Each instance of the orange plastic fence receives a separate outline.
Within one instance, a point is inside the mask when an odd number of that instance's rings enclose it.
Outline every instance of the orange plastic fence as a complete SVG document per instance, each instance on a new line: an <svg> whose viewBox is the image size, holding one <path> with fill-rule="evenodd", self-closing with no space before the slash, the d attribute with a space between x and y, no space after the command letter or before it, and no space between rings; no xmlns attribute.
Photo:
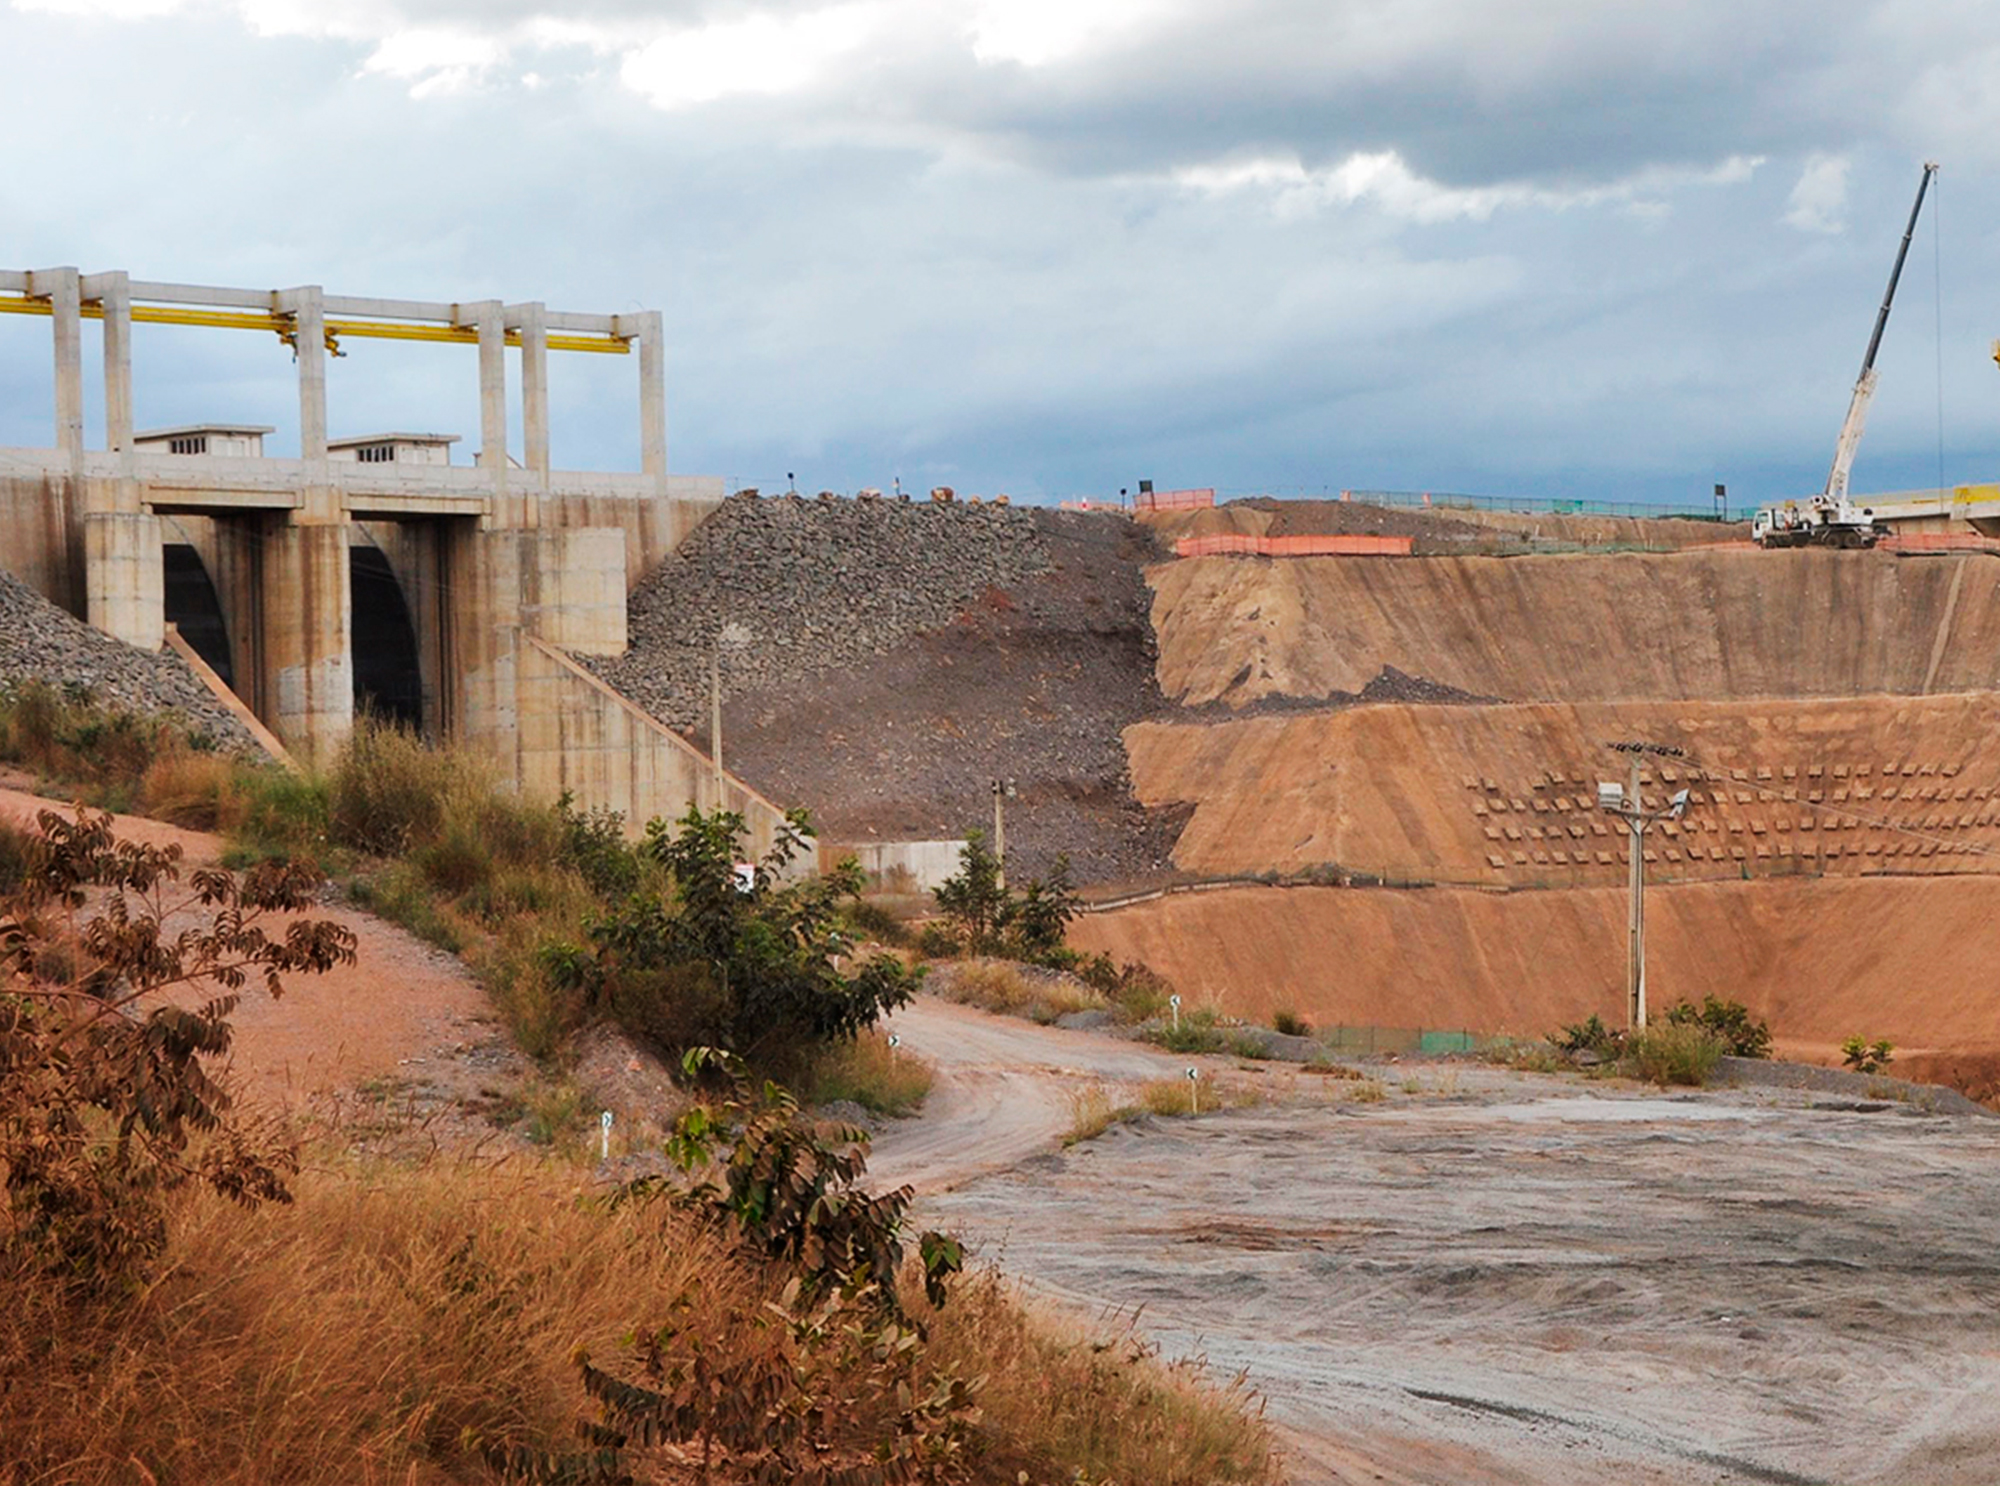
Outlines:
<svg viewBox="0 0 2000 1486"><path fill-rule="evenodd" d="M1275 557L1338 555L1403 556L1412 553L1412 536L1333 535L1264 536L1229 534L1180 538L1176 544L1177 555L1183 557L1236 554Z"/></svg>
<svg viewBox="0 0 2000 1486"><path fill-rule="evenodd" d="M1155 511L1210 508L1215 505L1215 492L1213 488L1185 490L1142 492L1135 497L1134 508L1140 511Z"/></svg>

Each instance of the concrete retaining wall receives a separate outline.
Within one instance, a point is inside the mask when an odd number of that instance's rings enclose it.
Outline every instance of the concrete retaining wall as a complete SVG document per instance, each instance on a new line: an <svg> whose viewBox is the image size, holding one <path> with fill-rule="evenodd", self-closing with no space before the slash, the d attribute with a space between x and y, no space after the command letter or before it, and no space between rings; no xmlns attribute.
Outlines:
<svg viewBox="0 0 2000 1486"><path fill-rule="evenodd" d="M692 802L705 809L726 808L744 815L753 856L763 857L785 827L783 810L742 782L725 773L718 799L711 759L604 684L561 651L538 639L527 636L513 658L515 671L517 776L525 793L550 800L569 790L580 802L619 810L635 836L652 817L678 818Z"/></svg>
<svg viewBox="0 0 2000 1486"><path fill-rule="evenodd" d="M933 890L958 872L964 840L915 840L911 841L822 843L819 852L822 871L849 856L857 858L872 887L908 892Z"/></svg>

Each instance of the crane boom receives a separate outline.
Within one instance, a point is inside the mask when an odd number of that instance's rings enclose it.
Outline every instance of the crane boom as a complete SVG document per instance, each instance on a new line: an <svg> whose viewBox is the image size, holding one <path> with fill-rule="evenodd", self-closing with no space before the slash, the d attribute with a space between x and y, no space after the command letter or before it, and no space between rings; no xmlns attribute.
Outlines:
<svg viewBox="0 0 2000 1486"><path fill-rule="evenodd" d="M1849 472L1863 432L1867 411L1877 380L1874 364L1929 184L1938 169L1936 162L1925 162L1910 216L1896 254L1892 270L1837 442L1835 455L1823 495L1829 501L1844 502L1848 493Z"/></svg>

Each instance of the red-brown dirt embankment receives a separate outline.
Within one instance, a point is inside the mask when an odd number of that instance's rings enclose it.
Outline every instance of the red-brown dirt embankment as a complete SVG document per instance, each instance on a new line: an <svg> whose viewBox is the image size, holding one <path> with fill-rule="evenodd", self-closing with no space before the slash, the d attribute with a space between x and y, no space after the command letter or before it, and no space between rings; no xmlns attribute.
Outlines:
<svg viewBox="0 0 2000 1486"><path fill-rule="evenodd" d="M1297 1011L1316 1026L1375 1025L1537 1036L1595 1013L1616 1026L1624 1020L1626 894L1614 888L1503 893L1458 888L1395 892L1330 888L1244 888L1171 896L1079 920L1069 935L1077 948L1145 962L1169 977L1190 1002L1266 1023L1279 1007ZM1899 1046L1897 1073L1933 1077L1948 1060L1929 1055L1947 1052L1984 1067L2000 1052L2000 1013L1988 936L1966 930L2000 915L2000 882L1989 877L1780 880L1759 885L1685 884L1652 889L1647 898L1649 989L1654 1008L1711 994L1740 1001L1769 1022L1785 1054L1837 1063L1837 1044L1851 1035L1890 1039Z"/></svg>
<svg viewBox="0 0 2000 1486"><path fill-rule="evenodd" d="M1921 557L1805 550L1491 558L1309 558L1269 561L1224 557L1179 560L1150 569L1162 692L1190 706L1216 701L1239 707L1266 697L1316 697L1357 692L1386 666L1471 693L1516 701L1936 693L2000 687L2000 567L1981 557Z"/></svg>
<svg viewBox="0 0 2000 1486"><path fill-rule="evenodd" d="M1596 808L1595 781L1627 779L1626 765L1604 742L1633 737L1684 747L1691 758L1650 764L1642 777L1652 803L1681 786L1693 790L1688 817L1651 837L1655 880L1861 872L1929 873L2000 870L2000 755L1988 745L2000 727L2000 696L1979 693L1941 697L1458 706L1385 705L1210 724L1145 722L1125 731L1136 793L1147 807L1193 806L1173 853L1177 868L1199 874L1295 873L1330 864L1400 879L1575 886L1623 882L1624 839Z"/></svg>

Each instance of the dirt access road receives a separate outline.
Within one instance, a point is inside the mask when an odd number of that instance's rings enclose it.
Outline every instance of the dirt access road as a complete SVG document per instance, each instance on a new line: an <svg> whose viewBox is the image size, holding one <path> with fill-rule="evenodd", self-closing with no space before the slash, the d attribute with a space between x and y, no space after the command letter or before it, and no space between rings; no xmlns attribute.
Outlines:
<svg viewBox="0 0 2000 1486"><path fill-rule="evenodd" d="M1294 1482L1984 1482L2000 1454L2000 1265L1988 1241L2000 1216L2000 1122L1767 1089L1666 1096L1639 1088L1441 1064L1388 1067L1383 1101L1266 1106L1190 1121L1148 1121L1059 1152L1071 1087L1179 1063L1119 1044L921 1003L898 1020L906 1045L940 1063L931 1115L882 1136L878 1170L924 1184L923 1220L956 1228L1039 1291L1088 1311L1122 1311L1169 1355L1205 1355L1220 1377L1242 1370L1286 1435Z"/></svg>
<svg viewBox="0 0 2000 1486"><path fill-rule="evenodd" d="M516 1082L527 1066L496 1024L486 994L460 961L372 915L332 904L314 910L311 916L333 920L357 934L357 962L320 977L291 977L283 997L275 1001L255 985L246 989L232 1023L234 1038L229 1076L242 1095L259 1104L296 1108L347 1095L359 1085L388 1090L420 1109L456 1110L479 1101L482 1089ZM217 836L138 817L117 815L114 828L119 838L183 848L182 885L192 867L219 864L225 843ZM16 787L25 780L12 776L0 789L0 816L32 828L39 811L71 808Z"/></svg>

